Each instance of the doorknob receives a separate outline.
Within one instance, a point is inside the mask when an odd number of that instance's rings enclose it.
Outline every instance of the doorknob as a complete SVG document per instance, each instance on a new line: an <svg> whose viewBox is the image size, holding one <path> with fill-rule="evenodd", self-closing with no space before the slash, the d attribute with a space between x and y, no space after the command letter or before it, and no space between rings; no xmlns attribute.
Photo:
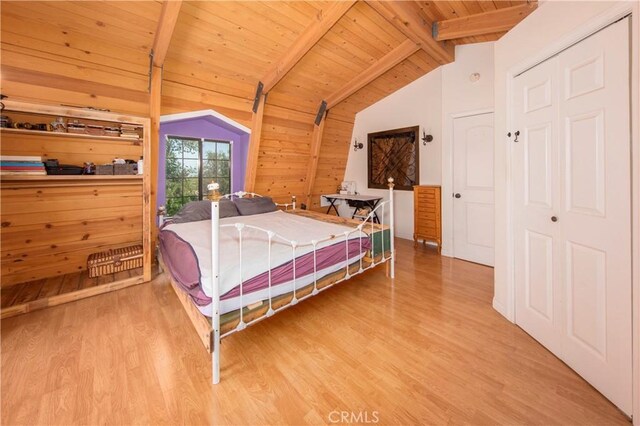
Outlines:
<svg viewBox="0 0 640 426"><path fill-rule="evenodd" d="M555 216L552 216L551 219L552 222L557 222L558 220L559 219Z"/></svg>
<svg viewBox="0 0 640 426"><path fill-rule="evenodd" d="M459 193L455 193L454 197L457 198L461 198L461 194Z"/></svg>

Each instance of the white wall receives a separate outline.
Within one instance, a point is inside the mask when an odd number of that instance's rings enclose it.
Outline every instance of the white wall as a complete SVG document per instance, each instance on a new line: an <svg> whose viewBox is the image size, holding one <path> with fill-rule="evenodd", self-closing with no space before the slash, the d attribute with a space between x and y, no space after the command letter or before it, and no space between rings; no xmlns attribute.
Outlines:
<svg viewBox="0 0 640 426"><path fill-rule="evenodd" d="M419 125L421 136L423 129L432 134L435 140L425 146L419 140L419 151L420 167L419 172L420 184L432 184L439 185L441 181L441 130L442 76L440 67L378 102L358 113L356 117L351 143L356 138L364 144L364 149L355 152L351 149L346 167L345 180L356 181L358 192L367 194L382 195L387 199L389 191L377 189L368 189L367 166L367 133ZM395 191L396 203L396 237L413 239L413 191ZM351 214L351 211L345 206L341 206L341 215Z"/></svg>
<svg viewBox="0 0 640 426"><path fill-rule="evenodd" d="M492 111L494 103L494 42L456 46L455 61L442 67L442 168L442 254L453 256L453 227L452 218L453 212L452 155L453 120L455 116L468 115L482 111ZM473 83L469 77L474 73L480 73L480 79Z"/></svg>
<svg viewBox="0 0 640 426"><path fill-rule="evenodd" d="M419 144L420 170L420 184L442 185L443 243L443 254L450 254L452 242L451 210L451 139L454 114L493 108L493 42L456 47L456 61L433 71L357 114L352 139L356 138L365 145L364 150L350 151L344 180L356 180L358 191L362 193L387 195L385 190L367 189L367 158L366 145L368 133L418 125L422 134L422 129L433 135L434 140L426 145ZM401 238L413 239L413 192L396 191L396 235ZM481 74L480 80L474 83L469 80L469 75L476 72ZM339 211L344 215L352 213L343 205Z"/></svg>

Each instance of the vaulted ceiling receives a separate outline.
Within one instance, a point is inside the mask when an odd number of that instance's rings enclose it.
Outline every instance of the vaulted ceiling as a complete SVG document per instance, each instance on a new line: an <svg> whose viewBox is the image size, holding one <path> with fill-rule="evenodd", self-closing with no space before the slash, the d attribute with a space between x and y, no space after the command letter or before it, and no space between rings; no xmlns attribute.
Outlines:
<svg viewBox="0 0 640 426"><path fill-rule="evenodd" d="M155 62L162 70L160 110L162 114L212 108L248 126L256 127L258 117L261 130L253 137L255 190L278 197L315 195L333 190L343 177L355 113L454 58L454 45L496 40L535 8L536 2L518 1L408 1L390 2L372 1L186 1L163 5L160 1L126 1L2 2L2 94L65 104L87 105L143 115L150 115L149 52L156 43ZM260 81L267 96L259 118L254 112L254 100ZM314 124L323 100L329 111L321 127Z"/></svg>

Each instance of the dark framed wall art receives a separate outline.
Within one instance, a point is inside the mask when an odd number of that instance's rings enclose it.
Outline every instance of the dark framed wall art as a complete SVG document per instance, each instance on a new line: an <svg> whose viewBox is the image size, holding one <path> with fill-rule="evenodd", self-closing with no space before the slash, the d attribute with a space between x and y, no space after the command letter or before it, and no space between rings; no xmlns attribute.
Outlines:
<svg viewBox="0 0 640 426"><path fill-rule="evenodd" d="M387 189L387 179L392 176L395 180L395 190L413 190L413 186L419 183L419 126L397 129L368 134L368 188Z"/></svg>

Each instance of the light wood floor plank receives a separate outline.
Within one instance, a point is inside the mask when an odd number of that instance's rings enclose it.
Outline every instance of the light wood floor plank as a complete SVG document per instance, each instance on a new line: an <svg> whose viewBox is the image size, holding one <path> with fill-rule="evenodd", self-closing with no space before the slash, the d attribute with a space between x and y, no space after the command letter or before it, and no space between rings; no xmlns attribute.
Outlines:
<svg viewBox="0 0 640 426"><path fill-rule="evenodd" d="M493 269L439 256L428 248L413 249L411 242L399 240L396 281L387 280L383 266L356 277L248 329L222 340L222 383L211 386L210 359L164 275L149 283L3 320L1 325L2 395L2 424L329 424L332 411L377 413L380 424L628 424L628 420L592 387L520 329L492 310Z"/></svg>

